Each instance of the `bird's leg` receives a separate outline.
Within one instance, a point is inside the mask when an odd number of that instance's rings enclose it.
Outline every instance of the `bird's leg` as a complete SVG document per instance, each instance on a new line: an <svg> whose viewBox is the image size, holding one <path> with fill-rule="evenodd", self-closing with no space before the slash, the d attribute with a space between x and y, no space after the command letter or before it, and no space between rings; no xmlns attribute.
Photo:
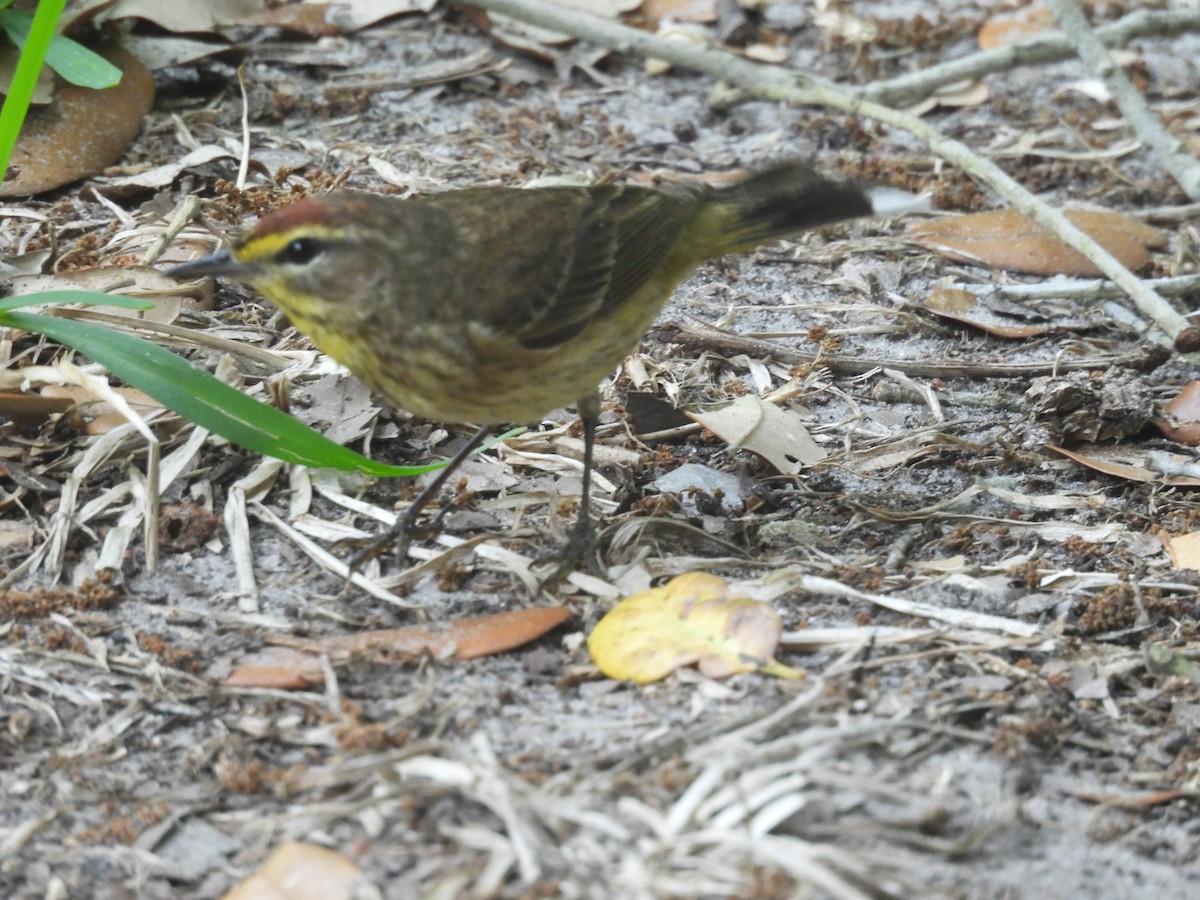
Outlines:
<svg viewBox="0 0 1200 900"><path fill-rule="evenodd" d="M350 564L350 573L358 571L365 563L377 557L391 545L395 544L398 559L403 563L411 539L417 531L416 522L423 509L436 498L451 476L474 451L484 442L492 430L486 426L476 431L467 442L438 474L418 495L398 517L396 521L387 531L375 538L353 558ZM428 529L435 529L445 511L445 507Z"/></svg>
<svg viewBox="0 0 1200 900"><path fill-rule="evenodd" d="M594 540L594 532L590 512L590 492L594 459L594 447L600 411L600 401L598 392L594 392L577 402L577 407L584 429L584 448L582 486L579 511L566 545L561 552L553 555L559 564L542 583L540 588L547 590L553 588L582 563Z"/></svg>

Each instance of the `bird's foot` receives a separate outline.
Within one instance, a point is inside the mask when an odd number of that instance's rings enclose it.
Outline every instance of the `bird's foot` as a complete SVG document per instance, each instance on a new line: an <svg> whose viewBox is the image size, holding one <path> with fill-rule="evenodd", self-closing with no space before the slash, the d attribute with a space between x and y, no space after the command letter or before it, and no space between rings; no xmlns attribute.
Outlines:
<svg viewBox="0 0 1200 900"><path fill-rule="evenodd" d="M588 516L581 514L572 529L567 542L562 548L548 553L539 558L535 564L554 564L549 573L539 584L539 592L548 592L558 587L573 572L581 570L593 571L597 568L596 559L588 553L593 549L596 538L596 532Z"/></svg>

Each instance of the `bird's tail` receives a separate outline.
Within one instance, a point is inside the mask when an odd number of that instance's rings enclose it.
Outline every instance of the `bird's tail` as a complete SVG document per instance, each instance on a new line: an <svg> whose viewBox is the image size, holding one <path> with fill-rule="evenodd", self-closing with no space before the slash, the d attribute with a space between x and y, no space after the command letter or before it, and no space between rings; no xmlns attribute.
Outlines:
<svg viewBox="0 0 1200 900"><path fill-rule="evenodd" d="M920 197L892 188L869 188L850 182L840 182L827 178L803 164L793 162L774 167L712 192L699 214L711 220L701 230L712 238L711 257L747 250L761 244L807 229L839 221L870 215L892 215L915 210L927 205Z"/></svg>

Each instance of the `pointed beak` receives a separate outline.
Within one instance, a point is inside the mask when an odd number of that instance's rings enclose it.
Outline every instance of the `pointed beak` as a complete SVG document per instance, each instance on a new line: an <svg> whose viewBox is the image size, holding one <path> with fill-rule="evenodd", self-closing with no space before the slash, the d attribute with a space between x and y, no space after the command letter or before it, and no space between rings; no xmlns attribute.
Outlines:
<svg viewBox="0 0 1200 900"><path fill-rule="evenodd" d="M168 269L164 274L177 280L197 278L207 276L225 276L241 280L248 279L258 272L255 266L237 261L229 250L225 249L217 253L184 263Z"/></svg>

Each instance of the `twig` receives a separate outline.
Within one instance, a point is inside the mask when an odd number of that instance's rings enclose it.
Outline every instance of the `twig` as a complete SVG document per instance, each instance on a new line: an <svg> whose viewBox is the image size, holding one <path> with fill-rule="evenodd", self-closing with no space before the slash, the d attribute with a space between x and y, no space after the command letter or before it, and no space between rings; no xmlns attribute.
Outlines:
<svg viewBox="0 0 1200 900"><path fill-rule="evenodd" d="M1055 280L1031 284L959 284L955 286L982 296L993 295L1013 299L1049 299L1093 300L1108 299L1124 296L1125 292L1110 281L1102 279L1072 280ZM1200 292L1200 274L1187 275L1147 280L1146 284L1162 296L1184 296Z"/></svg>
<svg viewBox="0 0 1200 900"><path fill-rule="evenodd" d="M1165 362L1170 352L1157 344L1147 344L1132 353L1017 364L947 363L839 356L796 351L768 340L752 338L708 326L689 324L674 324L659 327L652 332L655 338L662 341L738 353L746 353L767 356L787 365L809 364L816 363L839 375L857 375L877 369L892 369L910 376L933 378L1028 378L1072 371L1093 371L1115 367L1150 371Z"/></svg>
<svg viewBox="0 0 1200 900"><path fill-rule="evenodd" d="M1200 162L1183 151L1181 141L1170 134L1120 67L1116 64L1075 0L1044 0L1062 32L1074 46L1081 60L1101 78L1123 116L1192 200L1200 200Z"/></svg>
<svg viewBox="0 0 1200 900"><path fill-rule="evenodd" d="M917 118L873 102L819 78L745 60L727 52L695 44L667 40L627 26L539 0L472 0L473 5L567 34L621 52L636 53L719 78L762 97L798 106L809 105L826 106L877 120L911 133L944 159L951 161L989 186L1027 216L1050 229L1066 244L1080 252L1129 294L1134 303L1182 349L1200 346L1200 328L1192 328L1185 318L1108 253L1095 240L1072 225L1063 214L1032 195L996 165L976 155L967 146L944 135Z"/></svg>
<svg viewBox="0 0 1200 900"><path fill-rule="evenodd" d="M908 106L926 97L941 87L961 81L976 79L995 72L1066 59L1074 54L1075 47L1062 33L1054 32L1026 41L956 59L861 88L860 93L868 99L891 106ZM1156 11L1140 10L1094 32L1107 47L1120 47L1140 37L1173 36L1189 31L1200 30L1200 10L1178 11Z"/></svg>

